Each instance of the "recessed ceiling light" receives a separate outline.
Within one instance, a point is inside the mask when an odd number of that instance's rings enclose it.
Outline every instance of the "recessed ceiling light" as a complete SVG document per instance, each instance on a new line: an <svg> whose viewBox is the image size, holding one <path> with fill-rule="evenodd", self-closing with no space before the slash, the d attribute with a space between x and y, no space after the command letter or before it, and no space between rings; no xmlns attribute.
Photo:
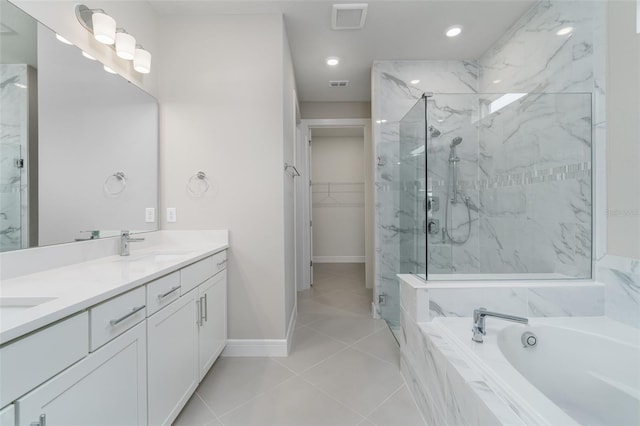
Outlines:
<svg viewBox="0 0 640 426"><path fill-rule="evenodd" d="M70 41L63 37L58 34L56 34L56 38L63 43L70 45L74 45Z"/></svg>
<svg viewBox="0 0 640 426"><path fill-rule="evenodd" d="M502 81L501 79L497 79L492 81L494 82L492 83L496 84L500 83Z"/></svg>
<svg viewBox="0 0 640 426"><path fill-rule="evenodd" d="M335 57L328 57L326 61L327 65L331 66L335 66L339 64L339 58Z"/></svg>
<svg viewBox="0 0 640 426"><path fill-rule="evenodd" d="M111 68L105 65L103 66L105 67L103 67L106 72L114 74L117 74L116 71L115 71Z"/></svg>
<svg viewBox="0 0 640 426"><path fill-rule="evenodd" d="M415 80L411 80L410 83L413 85L415 85L421 82L420 81L419 79L413 79Z"/></svg>
<svg viewBox="0 0 640 426"><path fill-rule="evenodd" d="M459 35L462 31L462 26L458 25L455 25L448 28L447 27L446 33L445 33L447 37L454 37Z"/></svg>
<svg viewBox="0 0 640 426"><path fill-rule="evenodd" d="M560 36L566 35L572 33L572 32L574 28L570 26L567 26L557 31L556 34Z"/></svg>
<svg viewBox="0 0 640 426"><path fill-rule="evenodd" d="M82 55L86 58L91 60L95 60L97 59L84 51L82 51Z"/></svg>

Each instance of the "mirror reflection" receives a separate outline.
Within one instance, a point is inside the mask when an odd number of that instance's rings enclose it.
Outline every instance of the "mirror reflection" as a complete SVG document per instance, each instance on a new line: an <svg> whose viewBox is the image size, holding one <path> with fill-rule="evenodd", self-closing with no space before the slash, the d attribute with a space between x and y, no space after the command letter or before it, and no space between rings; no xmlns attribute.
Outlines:
<svg viewBox="0 0 640 426"><path fill-rule="evenodd" d="M6 1L0 1L2 30L0 37L0 251L54 244L117 235L120 230L147 231L156 230L158 139L158 107L155 99L118 75L107 72L101 63L93 59Z"/></svg>

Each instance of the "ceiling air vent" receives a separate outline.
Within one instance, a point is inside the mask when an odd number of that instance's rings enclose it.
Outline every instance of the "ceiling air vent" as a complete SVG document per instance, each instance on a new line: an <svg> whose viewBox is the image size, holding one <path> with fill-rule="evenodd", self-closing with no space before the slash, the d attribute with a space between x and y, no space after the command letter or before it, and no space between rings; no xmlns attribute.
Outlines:
<svg viewBox="0 0 640 426"><path fill-rule="evenodd" d="M357 4L334 4L332 11L332 30L351 30L360 29L364 27L368 4L364 3Z"/></svg>
<svg viewBox="0 0 640 426"><path fill-rule="evenodd" d="M332 87L347 87L349 83L349 81L347 80L332 80L334 81L329 81L329 86Z"/></svg>

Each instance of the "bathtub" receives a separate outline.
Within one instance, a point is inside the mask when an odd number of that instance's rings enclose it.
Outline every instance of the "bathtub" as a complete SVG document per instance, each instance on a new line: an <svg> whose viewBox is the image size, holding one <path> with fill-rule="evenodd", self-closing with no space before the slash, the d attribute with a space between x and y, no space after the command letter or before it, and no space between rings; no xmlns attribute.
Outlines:
<svg viewBox="0 0 640 426"><path fill-rule="evenodd" d="M471 341L472 318L437 318L429 325L440 330L440 334L471 367L481 373L487 384L509 408L518 413L524 424L575 425L640 425L640 331L604 317L567 317L531 319L528 326L508 322L487 316L484 344ZM524 331L533 332L538 340L535 346L525 348L520 340Z"/></svg>

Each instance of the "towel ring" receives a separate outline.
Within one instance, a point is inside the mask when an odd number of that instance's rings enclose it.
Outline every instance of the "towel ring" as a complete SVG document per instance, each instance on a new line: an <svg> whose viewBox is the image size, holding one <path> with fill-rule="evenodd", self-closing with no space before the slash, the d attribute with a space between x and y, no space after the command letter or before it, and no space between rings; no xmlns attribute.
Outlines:
<svg viewBox="0 0 640 426"><path fill-rule="evenodd" d="M119 195L126 189L127 185L126 177L123 171L119 171L110 175L105 179L103 187L106 193L111 196L115 196Z"/></svg>
<svg viewBox="0 0 640 426"><path fill-rule="evenodd" d="M198 171L197 173L190 177L187 186L187 190L192 196L196 197L200 197L204 195L208 191L210 187L209 179L207 178L206 173L202 171Z"/></svg>

